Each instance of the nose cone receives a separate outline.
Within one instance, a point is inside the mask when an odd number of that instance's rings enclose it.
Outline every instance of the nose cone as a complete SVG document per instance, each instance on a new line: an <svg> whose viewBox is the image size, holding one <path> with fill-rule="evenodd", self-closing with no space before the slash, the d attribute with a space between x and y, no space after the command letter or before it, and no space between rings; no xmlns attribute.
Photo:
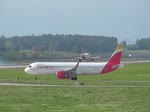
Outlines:
<svg viewBox="0 0 150 112"><path fill-rule="evenodd" d="M29 67L26 67L24 71L29 74L30 74L30 72Z"/></svg>
<svg viewBox="0 0 150 112"><path fill-rule="evenodd" d="M28 67L26 67L24 71L28 74L35 75L36 74L35 71Z"/></svg>

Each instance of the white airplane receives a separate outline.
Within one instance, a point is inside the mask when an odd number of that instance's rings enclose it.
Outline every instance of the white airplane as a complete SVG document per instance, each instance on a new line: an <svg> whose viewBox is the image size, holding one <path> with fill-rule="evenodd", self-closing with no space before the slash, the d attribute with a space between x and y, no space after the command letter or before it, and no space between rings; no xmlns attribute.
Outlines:
<svg viewBox="0 0 150 112"><path fill-rule="evenodd" d="M79 57L78 58L78 59L81 63L83 59L84 60L88 62L91 62L95 60L96 59L101 58L97 56L97 57L90 56L92 55L89 53L83 53L79 55L81 56Z"/></svg>
<svg viewBox="0 0 150 112"><path fill-rule="evenodd" d="M47 74L52 74L50 75L56 74L57 79L67 79L71 78L71 80L77 80L77 75L85 75L104 74L110 72L111 72L120 68L124 67L124 65L120 63L122 55L122 51L123 47L121 44L119 44L110 58L107 62L98 63L90 62L92 63L86 62L79 63L79 61L77 62L36 62L31 64L27 67L25 68L25 72L32 75L37 75L42 74L40 75Z"/></svg>

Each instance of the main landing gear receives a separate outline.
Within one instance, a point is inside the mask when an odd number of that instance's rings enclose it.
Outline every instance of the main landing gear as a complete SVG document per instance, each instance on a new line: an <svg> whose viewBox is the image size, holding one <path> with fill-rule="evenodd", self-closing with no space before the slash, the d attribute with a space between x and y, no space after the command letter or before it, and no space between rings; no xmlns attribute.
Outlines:
<svg viewBox="0 0 150 112"><path fill-rule="evenodd" d="M77 78L78 77L75 76L71 77L71 80L77 80Z"/></svg>
<svg viewBox="0 0 150 112"><path fill-rule="evenodd" d="M38 80L38 78L36 74L35 76L35 80Z"/></svg>

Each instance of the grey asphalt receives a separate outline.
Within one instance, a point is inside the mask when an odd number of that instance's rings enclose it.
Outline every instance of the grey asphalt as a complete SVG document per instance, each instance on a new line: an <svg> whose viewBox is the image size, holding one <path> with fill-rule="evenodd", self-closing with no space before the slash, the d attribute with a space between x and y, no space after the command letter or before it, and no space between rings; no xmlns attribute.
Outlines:
<svg viewBox="0 0 150 112"><path fill-rule="evenodd" d="M0 65L0 69L4 69L13 68L24 68L28 66L29 65L21 65L17 64L19 65ZM138 61L124 61L120 62L123 64L134 63L150 63L150 60L140 60Z"/></svg>
<svg viewBox="0 0 150 112"><path fill-rule="evenodd" d="M36 84L26 84L12 83L0 83L0 86L14 86L29 87L69 87L73 88L71 87L77 88L77 87L92 88L150 88L150 86L131 86L127 85L119 86L101 86L87 85L50 85Z"/></svg>

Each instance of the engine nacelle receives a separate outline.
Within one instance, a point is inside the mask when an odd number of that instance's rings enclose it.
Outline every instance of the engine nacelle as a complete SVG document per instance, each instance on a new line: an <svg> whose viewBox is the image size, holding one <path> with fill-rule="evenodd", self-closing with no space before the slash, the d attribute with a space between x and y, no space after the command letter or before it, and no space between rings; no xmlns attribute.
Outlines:
<svg viewBox="0 0 150 112"><path fill-rule="evenodd" d="M59 71L55 73L57 74L56 75L57 79L69 79L71 77L63 71Z"/></svg>
<svg viewBox="0 0 150 112"><path fill-rule="evenodd" d="M91 58L91 61L94 62L94 58Z"/></svg>

